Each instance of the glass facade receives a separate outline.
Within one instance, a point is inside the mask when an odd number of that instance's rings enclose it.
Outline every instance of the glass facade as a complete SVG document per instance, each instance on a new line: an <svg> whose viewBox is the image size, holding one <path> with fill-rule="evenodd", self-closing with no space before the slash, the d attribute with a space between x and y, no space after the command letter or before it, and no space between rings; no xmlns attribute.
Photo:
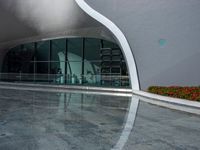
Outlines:
<svg viewBox="0 0 200 150"><path fill-rule="evenodd" d="M56 84L71 85L103 86L106 87L129 87L129 80L128 73L125 61L123 56L121 50L118 45L112 42L107 41L99 39L89 38L65 38L63 39L58 39L45 41L41 41L32 43L24 44L10 49L5 58L2 68L1 79L2 81L23 82Z"/></svg>

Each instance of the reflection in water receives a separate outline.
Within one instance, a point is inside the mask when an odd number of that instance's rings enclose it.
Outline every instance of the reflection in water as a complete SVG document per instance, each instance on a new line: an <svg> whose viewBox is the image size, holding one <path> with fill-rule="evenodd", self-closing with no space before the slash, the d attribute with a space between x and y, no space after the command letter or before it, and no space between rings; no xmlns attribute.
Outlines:
<svg viewBox="0 0 200 150"><path fill-rule="evenodd" d="M22 150L22 148L30 150L56 150L54 149L63 150L67 149L86 150L95 150L110 149L116 145L119 139L125 139L127 134L125 130L130 129L131 122L130 119L132 115L127 115L130 104L130 110L134 107L130 97L107 96L103 95L80 94L68 93L39 92L2 89L0 89L0 149ZM122 132L126 118L128 119L129 126L125 125L124 131ZM133 115L133 110L129 112Z"/></svg>
<svg viewBox="0 0 200 150"><path fill-rule="evenodd" d="M123 130L119 139L119 140L112 150L122 150L128 140L130 134L131 134L135 120L137 111L138 110L139 98L138 98L134 96L133 95L130 103L129 111L127 115L127 119Z"/></svg>

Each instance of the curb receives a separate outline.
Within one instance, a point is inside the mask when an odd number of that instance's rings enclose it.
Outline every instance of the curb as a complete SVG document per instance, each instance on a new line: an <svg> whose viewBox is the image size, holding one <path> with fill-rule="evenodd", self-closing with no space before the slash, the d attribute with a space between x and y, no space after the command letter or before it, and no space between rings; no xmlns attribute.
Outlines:
<svg viewBox="0 0 200 150"><path fill-rule="evenodd" d="M133 94L139 96L140 98L140 100L153 104L165 107L176 110L178 110L189 113L200 115L200 102L196 102L188 100L183 99L175 98L164 96L159 95L146 92L142 91L139 91L133 90Z"/></svg>
<svg viewBox="0 0 200 150"><path fill-rule="evenodd" d="M15 89L40 91L57 92L67 92L69 91L73 93L78 93L76 92L83 93L89 93L94 94L109 95L124 96L128 96L131 97L132 95L132 90L127 88L128 89L122 88L115 88L97 87L84 86L70 85L48 85L40 84L22 83L16 83L4 82L0 82L0 88Z"/></svg>

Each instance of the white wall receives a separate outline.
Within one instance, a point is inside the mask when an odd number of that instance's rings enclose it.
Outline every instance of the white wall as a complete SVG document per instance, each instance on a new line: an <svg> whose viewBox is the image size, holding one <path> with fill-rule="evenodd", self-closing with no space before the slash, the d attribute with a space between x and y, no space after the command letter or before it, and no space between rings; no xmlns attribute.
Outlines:
<svg viewBox="0 0 200 150"><path fill-rule="evenodd" d="M143 89L145 89L149 86L154 85L200 85L200 69L199 71L200 58L200 0L150 0L124 0L126 1L118 0L100 0L102 1L94 0L86 0L87 3L96 10L107 17L117 25L122 30L129 42L136 59L141 87Z"/></svg>

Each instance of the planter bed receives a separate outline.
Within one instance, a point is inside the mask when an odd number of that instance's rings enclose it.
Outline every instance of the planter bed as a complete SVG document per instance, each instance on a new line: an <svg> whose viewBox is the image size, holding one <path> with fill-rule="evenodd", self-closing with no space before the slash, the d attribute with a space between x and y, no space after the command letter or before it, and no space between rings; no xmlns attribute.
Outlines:
<svg viewBox="0 0 200 150"><path fill-rule="evenodd" d="M156 86L152 86L148 88L148 92L160 95L172 97L184 99L195 101L199 101L200 103L200 87L186 87L172 86L168 87Z"/></svg>

